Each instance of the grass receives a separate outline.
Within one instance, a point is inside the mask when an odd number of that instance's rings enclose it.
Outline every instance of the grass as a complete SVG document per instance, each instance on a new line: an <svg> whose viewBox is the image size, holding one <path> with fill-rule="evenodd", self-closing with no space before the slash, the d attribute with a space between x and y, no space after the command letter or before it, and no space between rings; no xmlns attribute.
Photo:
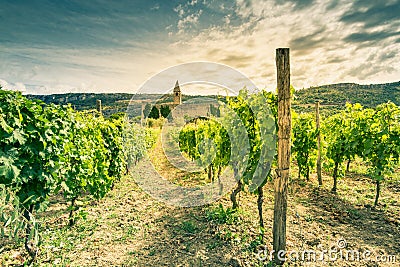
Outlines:
<svg viewBox="0 0 400 267"><path fill-rule="evenodd" d="M183 221L181 224L181 228L185 233L190 234L195 234L199 229L192 220L188 220L190 221Z"/></svg>
<svg viewBox="0 0 400 267"><path fill-rule="evenodd" d="M211 207L207 210L206 211L207 220L215 222L219 224L226 224L230 225L240 221L240 214L243 214L243 211L240 209L236 210L232 210L230 207L226 208L224 208L222 204L220 204L216 207Z"/></svg>

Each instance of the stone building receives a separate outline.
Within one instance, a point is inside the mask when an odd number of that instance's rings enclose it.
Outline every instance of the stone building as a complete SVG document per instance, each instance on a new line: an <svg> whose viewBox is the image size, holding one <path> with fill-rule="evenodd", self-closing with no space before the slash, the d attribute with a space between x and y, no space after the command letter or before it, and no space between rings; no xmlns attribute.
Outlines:
<svg viewBox="0 0 400 267"><path fill-rule="evenodd" d="M178 81L177 79L173 92L174 96L173 100L173 104L176 105L180 105L182 102L182 97L181 92Z"/></svg>

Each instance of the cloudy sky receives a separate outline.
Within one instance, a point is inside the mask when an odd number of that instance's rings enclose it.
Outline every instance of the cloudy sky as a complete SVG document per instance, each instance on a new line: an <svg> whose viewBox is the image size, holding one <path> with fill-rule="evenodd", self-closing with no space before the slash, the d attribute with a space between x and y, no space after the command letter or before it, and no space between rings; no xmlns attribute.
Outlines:
<svg viewBox="0 0 400 267"><path fill-rule="evenodd" d="M147 79L166 68L179 64L195 61L208 61L225 64L238 70L250 78L260 88L274 89L276 84L275 49L279 47L291 47L291 60L292 84L297 88L341 82L354 82L364 84L400 81L400 0L320 0L270 0L266 1L254 0L221 1L213 0L161 1L147 0L121 0L117 1L101 0L82 1L78 0L0 0L0 84L5 88L23 90L27 93L42 94L69 92L135 92ZM179 77L173 77L169 83L173 86Z"/></svg>

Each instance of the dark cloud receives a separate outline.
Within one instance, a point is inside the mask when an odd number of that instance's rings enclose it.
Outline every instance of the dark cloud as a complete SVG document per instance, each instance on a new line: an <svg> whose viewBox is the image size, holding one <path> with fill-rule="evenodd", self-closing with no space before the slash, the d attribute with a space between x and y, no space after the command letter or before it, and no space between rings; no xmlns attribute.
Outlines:
<svg viewBox="0 0 400 267"><path fill-rule="evenodd" d="M255 57L253 56L241 54L229 54L227 55L226 51L224 51L220 49L212 49L206 52L206 54L208 58L219 59L219 62L232 66L239 68L244 68L250 65L250 64L253 60Z"/></svg>
<svg viewBox="0 0 400 267"><path fill-rule="evenodd" d="M252 78L251 76L252 79L258 78L267 79L275 79L276 77L275 68L276 68L274 64L267 63L262 63L264 64L255 64L251 67L255 70L255 74Z"/></svg>
<svg viewBox="0 0 400 267"><path fill-rule="evenodd" d="M310 6L314 3L314 0L276 0L276 3L280 5L284 4L288 2L290 2L294 4L293 10L299 10L304 9Z"/></svg>
<svg viewBox="0 0 400 267"><path fill-rule="evenodd" d="M334 57L328 58L326 63L331 64L340 63L344 62L348 60L349 59L341 57L337 56L339 57Z"/></svg>
<svg viewBox="0 0 400 267"><path fill-rule="evenodd" d="M370 62L374 60L376 59L374 58L376 58L378 53L376 52L372 53L370 55L367 59L368 62Z"/></svg>
<svg viewBox="0 0 400 267"><path fill-rule="evenodd" d="M306 67L301 67L299 68L295 66L291 66L291 71L293 76L297 77L301 77L306 73L307 73L308 68Z"/></svg>
<svg viewBox="0 0 400 267"><path fill-rule="evenodd" d="M326 8L326 11L330 11L334 9L338 6L339 2L339 0L332 0L327 4Z"/></svg>
<svg viewBox="0 0 400 267"><path fill-rule="evenodd" d="M275 77L275 72L271 70L267 71L265 71L261 72L259 76L264 78L267 77Z"/></svg>
<svg viewBox="0 0 400 267"><path fill-rule="evenodd" d="M249 66L252 61L254 60L255 56L251 55L247 55L242 53L234 52L230 53L221 49L215 48L216 49L211 49L206 53L207 57L212 57L210 58L218 59L219 62L232 66L234 66L238 68L242 68Z"/></svg>
<svg viewBox="0 0 400 267"><path fill-rule="evenodd" d="M380 55L379 60L382 61L389 60L395 58L397 56L397 52L395 51L391 51L389 52L385 52Z"/></svg>
<svg viewBox="0 0 400 267"><path fill-rule="evenodd" d="M387 66L383 64L379 65L379 63L375 64L371 64L371 62L367 62L353 68L346 72L342 75L342 78L346 76L355 77L361 80L369 79L371 76L375 76L379 73L392 73L396 71L396 69L390 66Z"/></svg>
<svg viewBox="0 0 400 267"><path fill-rule="evenodd" d="M241 54L242 55L234 54L230 54L232 55L228 55L221 59L220 62L225 64L241 68L249 66L252 62L254 60L255 56L251 55L247 55Z"/></svg>
<svg viewBox="0 0 400 267"><path fill-rule="evenodd" d="M295 9L301 9L311 6L314 2L314 0L296 0L291 2L295 3Z"/></svg>
<svg viewBox="0 0 400 267"><path fill-rule="evenodd" d="M305 52L310 51L318 47L327 40L327 37L323 34L325 30L325 28L323 27L315 32L310 34L299 37L296 38L290 41L289 46L293 49L295 53L298 52L304 53Z"/></svg>
<svg viewBox="0 0 400 267"><path fill-rule="evenodd" d="M347 36L343 39L345 42L356 43L363 43L367 42L371 44L375 44L380 42L388 38L389 38L400 35L400 32L388 32L380 31L378 32L363 32L353 33Z"/></svg>
<svg viewBox="0 0 400 267"><path fill-rule="evenodd" d="M344 13L344 14L340 19L342 22L350 24L355 23L363 23L364 28L370 28L381 25L387 25L391 23L396 23L398 27L399 20L400 8L400 0L394 1L396 2L386 3L386 1L364 0L357 0L353 2L351 9Z"/></svg>
<svg viewBox="0 0 400 267"><path fill-rule="evenodd" d="M132 45L130 40L145 40L153 34L162 33L166 26L174 22L173 10L162 1L158 2L160 7L157 11L150 11L157 1L133 1L125 0L112 2L103 0L84 1L72 0L59 0L55 1L47 0L16 1L2 0L0 6L0 15L2 22L0 26L0 43L12 43L20 45L41 46L45 45L63 47L108 47L117 46L122 47Z"/></svg>

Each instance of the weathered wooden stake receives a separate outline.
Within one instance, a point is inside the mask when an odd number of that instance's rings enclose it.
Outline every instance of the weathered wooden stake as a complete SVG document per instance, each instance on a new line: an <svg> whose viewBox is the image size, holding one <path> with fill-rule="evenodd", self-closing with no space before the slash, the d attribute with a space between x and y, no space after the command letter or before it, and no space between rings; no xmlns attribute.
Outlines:
<svg viewBox="0 0 400 267"><path fill-rule="evenodd" d="M290 169L290 154L291 118L290 71L289 48L277 48L276 53L277 79L278 99L278 163L277 176L274 182L275 199L274 208L273 238L274 260L276 264L281 265L285 262L286 252L286 225L287 203L287 187Z"/></svg>
<svg viewBox="0 0 400 267"><path fill-rule="evenodd" d="M316 130L318 131L317 140L317 165L317 175L319 186L322 186L322 177L321 158L321 142L320 123L320 112L319 114L320 103L318 102L315 103L316 121Z"/></svg>
<svg viewBox="0 0 400 267"><path fill-rule="evenodd" d="M96 109L102 116L102 105L101 100L96 100Z"/></svg>
<svg viewBox="0 0 400 267"><path fill-rule="evenodd" d="M144 105L142 102L141 107L141 126L143 126L144 120Z"/></svg>

